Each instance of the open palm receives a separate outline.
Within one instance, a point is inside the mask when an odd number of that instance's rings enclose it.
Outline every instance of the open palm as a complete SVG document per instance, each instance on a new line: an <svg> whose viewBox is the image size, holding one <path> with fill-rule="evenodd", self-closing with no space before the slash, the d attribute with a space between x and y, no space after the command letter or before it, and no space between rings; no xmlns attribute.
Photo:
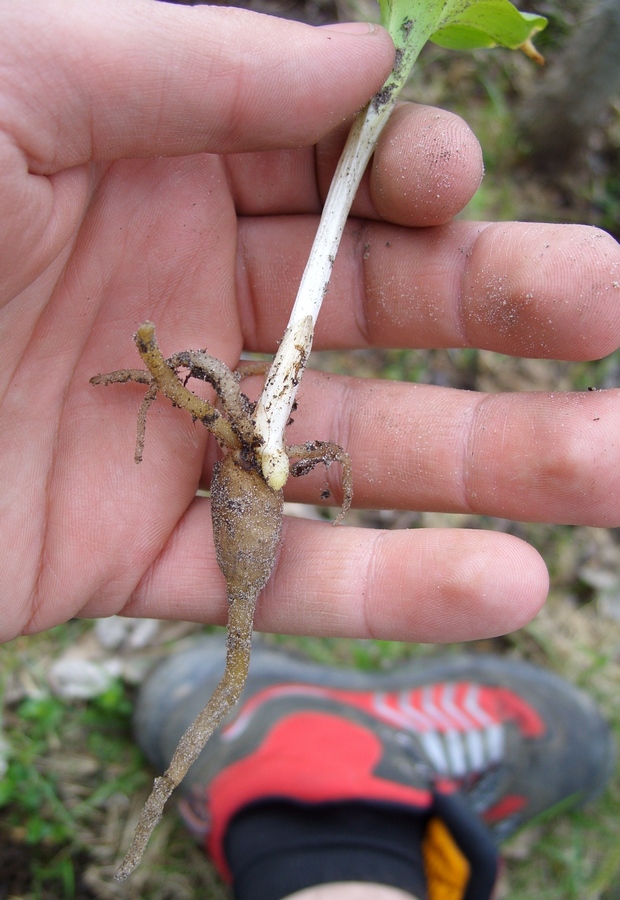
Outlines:
<svg viewBox="0 0 620 900"><path fill-rule="evenodd" d="M0 28L0 55L9 73L0 100L0 339L2 348L0 421L1 639L45 628L77 615L100 616L118 613L222 622L226 596L212 546L208 501L194 498L197 485L207 480L217 450L205 429L159 398L149 415L144 463L132 463L140 386L93 388L88 379L99 372L140 364L130 335L144 319L155 321L164 354L202 346L234 368L242 350L273 352L281 337L343 135L341 124L379 87L391 65L391 44L384 32L343 34L230 10L173 8L145 0L89 5L56 1L24 4ZM317 348L477 346L511 354L570 359L596 358L616 348L620 334L620 252L610 237L593 229L449 222L479 184L480 150L464 122L439 111L403 105L392 119L354 208L315 341ZM467 511L530 520L619 525L618 393L486 396L422 386L369 382L307 374L290 442L319 438L342 443L352 455L357 505ZM465 639L515 628L534 613L546 595L546 568L533 549L506 534L435 531L380 534L295 520L287 525L277 567L258 608L257 626L276 630L440 640ZM313 502L319 483L309 477L290 486L291 498ZM328 472L338 496L338 472Z"/></svg>

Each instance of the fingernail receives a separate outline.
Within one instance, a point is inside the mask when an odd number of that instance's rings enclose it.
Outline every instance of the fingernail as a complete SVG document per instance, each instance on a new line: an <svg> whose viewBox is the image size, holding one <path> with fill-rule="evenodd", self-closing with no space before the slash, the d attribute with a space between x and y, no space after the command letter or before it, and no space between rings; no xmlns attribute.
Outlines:
<svg viewBox="0 0 620 900"><path fill-rule="evenodd" d="M326 30L340 33L344 33L356 35L365 35L377 33L377 28L374 23L362 22L349 22L347 23L336 23L325 26L320 26L322 30Z"/></svg>

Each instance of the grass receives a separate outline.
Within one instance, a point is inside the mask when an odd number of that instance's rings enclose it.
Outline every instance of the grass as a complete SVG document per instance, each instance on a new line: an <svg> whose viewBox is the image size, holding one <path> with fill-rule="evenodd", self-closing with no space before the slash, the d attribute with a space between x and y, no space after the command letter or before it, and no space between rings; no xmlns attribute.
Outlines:
<svg viewBox="0 0 620 900"><path fill-rule="evenodd" d="M188 839L171 806L149 847L145 861L129 884L118 886L111 881L130 822L136 817L150 785L150 774L130 735L133 688L118 680L96 701L65 702L51 695L45 674L50 661L87 636L90 623L72 622L44 635L14 641L0 650L1 682L4 698L0 756L7 768L0 782L0 900L134 900L224 899L229 896L203 853ZM544 611L525 629L499 640L479 643L479 649L511 653L551 669L589 692L599 703L620 739L620 531L524 524L431 513L355 512L358 525L389 528L440 525L496 528L520 535L538 548L549 564L553 590ZM512 122L515 104L536 74L528 62L510 54L458 56L429 47L411 90L418 99L455 109L469 121L484 145L487 179L464 214L470 217L551 219L578 217L615 231L620 214L620 180L608 172L584 182L572 211L557 206L557 195L514 168L516 140ZM505 848L506 862L499 893L501 900L549 899L616 900L620 894L620 776L617 772L604 796L591 808L539 823L516 836ZM346 373L441 383L471 389L585 389L590 386L607 387L619 384L620 353L597 362L570 364L516 360L478 351L398 351L318 356L314 364ZM412 656L437 652L437 648L380 641L326 640L272 636L272 642L327 665L351 665L367 670L384 669ZM560 32L563 20L557 3L548 1L540 11L555 14Z"/></svg>

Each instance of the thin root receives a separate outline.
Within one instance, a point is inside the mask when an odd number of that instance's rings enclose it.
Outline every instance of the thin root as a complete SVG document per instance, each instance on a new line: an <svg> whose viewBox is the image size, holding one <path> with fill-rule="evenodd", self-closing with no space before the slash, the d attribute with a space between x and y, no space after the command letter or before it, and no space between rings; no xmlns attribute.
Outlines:
<svg viewBox="0 0 620 900"><path fill-rule="evenodd" d="M297 458L297 461L290 464L290 474L294 477L301 477L314 469L317 465L323 464L328 468L333 461L340 463L342 470L342 482L343 498L341 508L333 524L340 523L348 511L351 505L353 494L352 466L349 454L338 445L332 442L311 441L304 444L287 446L287 453L290 458Z"/></svg>
<svg viewBox="0 0 620 900"><path fill-rule="evenodd" d="M231 691L229 684L230 677L229 664L227 663L224 675L205 707L185 732L178 745L168 768L163 775L155 779L152 790L141 812L131 843L123 860L114 877L116 881L124 881L140 862L152 833L160 821L167 801L176 787L180 784L191 765L198 757L211 735L237 701L240 691ZM244 682L249 662L249 650L242 682Z"/></svg>
<svg viewBox="0 0 620 900"><path fill-rule="evenodd" d="M135 369L123 369L105 374L101 374L94 376L90 379L90 383L94 385L102 385L106 386L115 383L122 383L133 382L150 385L152 382L152 378L148 371Z"/></svg>
<svg viewBox="0 0 620 900"><path fill-rule="evenodd" d="M141 463L143 454L145 439L146 419L149 408L157 396L157 386L152 383L144 397L138 413L137 424L137 432L134 459L137 464Z"/></svg>

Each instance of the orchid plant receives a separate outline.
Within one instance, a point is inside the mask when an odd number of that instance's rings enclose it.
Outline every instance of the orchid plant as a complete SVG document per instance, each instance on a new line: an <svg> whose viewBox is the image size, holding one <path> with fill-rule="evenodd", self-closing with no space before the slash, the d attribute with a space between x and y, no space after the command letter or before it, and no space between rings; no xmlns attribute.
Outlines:
<svg viewBox="0 0 620 900"><path fill-rule="evenodd" d="M271 574L280 538L283 512L282 489L289 475L301 476L319 464L342 464L344 501L338 522L352 501L351 459L343 449L329 442L313 441L287 447L284 434L313 341L314 327L328 286L338 248L353 199L377 142L422 47L429 40L446 48L465 49L498 46L519 49L540 62L531 38L547 25L543 17L518 12L508 0L380 0L382 22L396 44L393 70L383 86L355 120L333 178L315 239L284 336L266 377L263 393L255 406L240 390L240 379L257 371L256 365L242 365L235 373L203 350L179 352L166 360L158 347L152 322L143 323L134 338L146 369L125 369L91 378L93 384L138 382L147 388L138 417L137 463L142 460L146 413L159 392L208 428L224 451L224 459L215 465L210 488L216 557L226 580L229 612L226 662L223 677L202 712L184 734L166 772L157 779L140 817L131 845L116 878L126 878L140 860L151 832L160 819L165 802L241 694L248 671L254 612L257 598ZM195 394L186 386L190 377L209 382L218 396L220 409Z"/></svg>

